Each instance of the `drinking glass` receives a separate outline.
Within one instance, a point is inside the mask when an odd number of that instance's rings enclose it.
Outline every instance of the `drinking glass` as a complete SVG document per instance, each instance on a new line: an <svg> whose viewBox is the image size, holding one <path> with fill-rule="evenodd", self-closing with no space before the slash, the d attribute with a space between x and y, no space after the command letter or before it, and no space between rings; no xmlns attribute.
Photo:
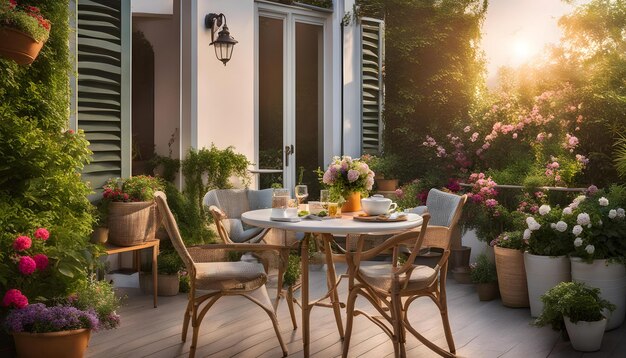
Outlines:
<svg viewBox="0 0 626 358"><path fill-rule="evenodd" d="M320 191L320 202L322 206L325 210L328 210L328 204L330 200L330 191L326 189L324 189Z"/></svg>
<svg viewBox="0 0 626 358"><path fill-rule="evenodd" d="M295 195L298 202L299 207L304 205L305 201L308 196L308 189L306 185L296 185L295 188Z"/></svg>
<svg viewBox="0 0 626 358"><path fill-rule="evenodd" d="M287 208L289 199L291 199L290 191L287 189L278 188L280 189L275 189L273 190L272 199L272 208Z"/></svg>
<svg viewBox="0 0 626 358"><path fill-rule="evenodd" d="M338 203L334 202L329 202L328 205L328 215L331 217L335 217L339 216L338 211Z"/></svg>

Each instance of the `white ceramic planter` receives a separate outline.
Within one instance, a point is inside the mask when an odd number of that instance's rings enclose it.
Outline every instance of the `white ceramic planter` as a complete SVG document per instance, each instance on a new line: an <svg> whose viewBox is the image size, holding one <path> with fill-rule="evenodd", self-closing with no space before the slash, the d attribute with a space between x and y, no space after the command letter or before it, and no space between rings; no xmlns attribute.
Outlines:
<svg viewBox="0 0 626 358"><path fill-rule="evenodd" d="M571 258L572 281L585 283L589 286L601 289L601 297L616 305L616 309L609 315L606 330L610 330L618 327L623 323L626 313L626 266L616 263L607 263L607 260L594 260L593 263L589 264L576 257Z"/></svg>
<svg viewBox="0 0 626 358"><path fill-rule="evenodd" d="M532 317L538 317L543 310L543 303L540 298L544 293L561 282L567 282L571 281L571 273L570 260L565 256L552 257L535 255L525 252L524 255L524 260L529 298L530 308Z"/></svg>
<svg viewBox="0 0 626 358"><path fill-rule="evenodd" d="M564 322L573 348L578 351L587 352L599 351L601 348L604 331L607 324L607 319L603 319L599 321L592 322L580 321L576 323L572 323L569 317L564 317Z"/></svg>

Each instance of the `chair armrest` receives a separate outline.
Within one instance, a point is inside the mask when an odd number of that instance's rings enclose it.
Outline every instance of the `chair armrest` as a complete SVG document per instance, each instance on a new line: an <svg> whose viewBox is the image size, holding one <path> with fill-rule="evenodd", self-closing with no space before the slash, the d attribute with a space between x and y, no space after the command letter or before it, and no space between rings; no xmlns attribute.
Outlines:
<svg viewBox="0 0 626 358"><path fill-rule="evenodd" d="M229 251L278 251L289 250L289 247L284 246L280 245L262 244L235 243L233 244L210 244L206 245L192 246L197 249L197 248L209 250L220 250L218 249Z"/></svg>

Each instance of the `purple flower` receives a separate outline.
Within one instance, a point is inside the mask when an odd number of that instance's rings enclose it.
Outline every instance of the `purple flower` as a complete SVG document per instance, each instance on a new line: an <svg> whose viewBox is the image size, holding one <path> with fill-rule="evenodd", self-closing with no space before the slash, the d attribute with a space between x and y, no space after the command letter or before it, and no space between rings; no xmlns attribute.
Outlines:
<svg viewBox="0 0 626 358"><path fill-rule="evenodd" d="M358 170L354 170L350 169L348 172L347 177L349 182L353 182L357 180L358 180L360 174Z"/></svg>
<svg viewBox="0 0 626 358"><path fill-rule="evenodd" d="M5 320L5 326L11 332L28 332L35 333L54 332L85 328L97 330L99 326L99 321L96 314L93 310L83 311L71 306L61 306L47 307L41 303L28 305L24 308L10 311Z"/></svg>

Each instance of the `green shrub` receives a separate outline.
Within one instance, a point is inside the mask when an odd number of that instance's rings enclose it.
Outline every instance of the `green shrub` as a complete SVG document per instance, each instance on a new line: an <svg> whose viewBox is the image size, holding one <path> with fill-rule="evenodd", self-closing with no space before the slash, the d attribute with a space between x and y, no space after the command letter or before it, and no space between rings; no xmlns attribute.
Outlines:
<svg viewBox="0 0 626 358"><path fill-rule="evenodd" d="M172 275L177 274L185 267L180 257L176 251L163 251L159 256L157 266L158 264L158 274Z"/></svg>
<svg viewBox="0 0 626 358"><path fill-rule="evenodd" d="M540 297L544 305L543 311L533 324L540 326L550 325L555 331L564 330L564 317L568 317L574 323L581 321L598 321L602 319L604 310L614 311L615 305L606 300L600 298L600 289L589 287L582 283L576 282L562 282L548 291Z"/></svg>
<svg viewBox="0 0 626 358"><path fill-rule="evenodd" d="M481 253L474 264L470 265L471 269L471 279L473 283L490 283L497 282L497 276L496 267L494 263L489 259L485 253Z"/></svg>

